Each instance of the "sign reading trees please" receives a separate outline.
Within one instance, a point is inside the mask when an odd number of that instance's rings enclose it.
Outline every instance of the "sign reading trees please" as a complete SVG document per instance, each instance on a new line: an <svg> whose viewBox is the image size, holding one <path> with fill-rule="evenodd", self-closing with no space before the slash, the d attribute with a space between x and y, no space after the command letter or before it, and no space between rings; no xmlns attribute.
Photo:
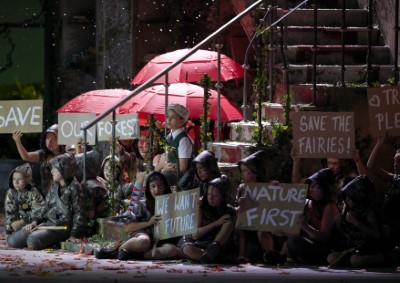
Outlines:
<svg viewBox="0 0 400 283"><path fill-rule="evenodd" d="M191 234L196 232L198 227L198 216L199 188L196 189L163 195L156 197L155 210L155 214L163 217L159 224L158 229L158 236L159 240L180 236Z"/></svg>
<svg viewBox="0 0 400 283"><path fill-rule="evenodd" d="M300 230L300 225L298 221L299 216L303 213L308 188L308 184L284 184L262 183L246 183L244 189L243 195L239 202L240 206L236 228L243 230L274 231L281 230L287 233L298 233Z"/></svg>
<svg viewBox="0 0 400 283"><path fill-rule="evenodd" d="M1 100L0 103L0 133L12 133L17 130L27 133L35 133L42 132L43 116L43 100L13 100L9 101Z"/></svg>
<svg viewBox="0 0 400 283"><path fill-rule="evenodd" d="M394 87L384 87L380 88L368 88L367 92L368 94L369 115L370 119L370 132L372 136L376 137L383 136L386 131L387 131L389 135L400 135L400 88Z"/></svg>
<svg viewBox="0 0 400 283"><path fill-rule="evenodd" d="M354 112L295 112L291 114L293 129L293 146L297 151L298 158L321 158L325 157L346 158L350 158L354 145Z"/></svg>

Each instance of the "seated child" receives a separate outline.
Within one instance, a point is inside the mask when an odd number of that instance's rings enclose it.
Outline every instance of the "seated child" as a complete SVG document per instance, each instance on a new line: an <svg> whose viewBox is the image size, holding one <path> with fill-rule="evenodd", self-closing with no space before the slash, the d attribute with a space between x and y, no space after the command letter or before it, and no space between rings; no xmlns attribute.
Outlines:
<svg viewBox="0 0 400 283"><path fill-rule="evenodd" d="M236 210L227 203L230 197L230 188L228 178L224 175L209 182L206 194L202 199L202 203L200 208L198 225L198 229L196 233L192 234L192 240L183 244L181 250L182 255L191 260L203 263L208 263L226 261L235 249L233 238L234 225Z"/></svg>
<svg viewBox="0 0 400 283"><path fill-rule="evenodd" d="M342 239L341 251L328 254L328 264L352 266L362 268L375 266L380 264L384 261L384 257L380 250L382 243L380 240L380 229L376 215L372 207L372 199L374 195L374 185L366 175L360 175L355 178L344 187L341 191L342 195L341 210L340 217L337 218L337 225L343 240Z"/></svg>
<svg viewBox="0 0 400 283"><path fill-rule="evenodd" d="M32 169L30 163L26 163L17 167L10 173L9 180L9 188L6 194L5 201L6 231L7 236L6 241L9 246L15 248L22 248L26 247L25 228L28 225L32 223L36 224L38 219L43 212L45 202L41 193L37 188L33 186L32 173Z"/></svg>
<svg viewBox="0 0 400 283"><path fill-rule="evenodd" d="M165 177L162 172L154 171L147 178L145 186L145 198L138 201L132 201L128 211L130 215L127 219L129 221L125 228L125 232L130 233L130 238L120 246L105 247L95 250L95 257L99 259L116 258L120 260L141 259L170 259L177 257L177 250L175 246L177 239L168 239L157 242L155 250L153 250L154 244L154 232L155 226L162 216L158 215L154 215L155 211L155 197L161 195L170 194L171 190Z"/></svg>

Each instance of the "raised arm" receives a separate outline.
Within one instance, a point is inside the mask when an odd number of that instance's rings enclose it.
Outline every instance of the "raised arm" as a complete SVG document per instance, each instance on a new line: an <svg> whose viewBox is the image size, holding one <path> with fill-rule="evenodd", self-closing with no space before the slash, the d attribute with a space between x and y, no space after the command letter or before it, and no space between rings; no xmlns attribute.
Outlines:
<svg viewBox="0 0 400 283"><path fill-rule="evenodd" d="M355 146L352 152L352 157L356 165L357 169L359 175L368 175L368 171L364 164L363 163L360 156L359 151Z"/></svg>
<svg viewBox="0 0 400 283"><path fill-rule="evenodd" d="M371 154L367 163L367 167L382 180L385 181L391 181L393 178L393 174L387 171L381 167L377 165L377 163L378 157L381 151L381 149L386 140L386 133L384 137L379 137L375 146L371 153Z"/></svg>
<svg viewBox="0 0 400 283"><path fill-rule="evenodd" d="M28 152L22 144L21 139L21 138L23 134L21 131L15 131L12 136L13 139L16 145L18 151L21 157L24 161L33 162L39 162L40 160L39 152L36 151L32 152Z"/></svg>

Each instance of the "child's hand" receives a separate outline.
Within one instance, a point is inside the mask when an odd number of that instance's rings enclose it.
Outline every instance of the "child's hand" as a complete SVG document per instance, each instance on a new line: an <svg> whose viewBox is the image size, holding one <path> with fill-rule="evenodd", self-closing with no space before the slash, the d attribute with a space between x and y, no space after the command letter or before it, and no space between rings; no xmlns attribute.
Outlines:
<svg viewBox="0 0 400 283"><path fill-rule="evenodd" d="M162 217L159 215L153 215L149 221L148 222L149 226L150 226L157 224L161 219L162 221Z"/></svg>
<svg viewBox="0 0 400 283"><path fill-rule="evenodd" d="M12 135L12 137L15 142L16 143L20 143L21 141L22 135L23 135L21 131L14 131Z"/></svg>
<svg viewBox="0 0 400 283"><path fill-rule="evenodd" d="M220 226L227 222L231 221L231 216L228 214L221 216L216 222L217 225Z"/></svg>
<svg viewBox="0 0 400 283"><path fill-rule="evenodd" d="M141 183L143 183L146 176L146 172L142 171L137 171L136 176L136 182Z"/></svg>
<svg viewBox="0 0 400 283"><path fill-rule="evenodd" d="M20 219L20 220L13 221L11 224L12 229L15 231L16 231L23 227L25 223L24 220Z"/></svg>
<svg viewBox="0 0 400 283"><path fill-rule="evenodd" d="M66 240L68 242L79 243L81 240L72 236L70 237Z"/></svg>

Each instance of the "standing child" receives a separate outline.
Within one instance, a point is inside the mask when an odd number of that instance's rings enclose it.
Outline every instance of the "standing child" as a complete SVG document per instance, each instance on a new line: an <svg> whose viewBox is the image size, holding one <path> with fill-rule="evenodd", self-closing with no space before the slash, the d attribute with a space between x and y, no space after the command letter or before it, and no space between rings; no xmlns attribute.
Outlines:
<svg viewBox="0 0 400 283"><path fill-rule="evenodd" d="M177 181L185 173L189 165L189 161L192 156L193 150L193 142L188 135L185 126L189 118L189 109L180 104L174 104L169 105L167 111L166 125L170 131L166 138L170 146L168 150L167 157L167 162L162 169L164 171L172 171L176 176Z"/></svg>
<svg viewBox="0 0 400 283"><path fill-rule="evenodd" d="M234 221L236 213L233 207L228 204L230 196L230 185L228 178L224 175L209 182L206 194L202 199L202 201L199 213L198 229L196 233L192 234L192 241L184 243L181 249L182 255L191 260L197 261L202 263L206 263L226 261L229 256L235 251L233 235L234 225Z"/></svg>
<svg viewBox="0 0 400 283"><path fill-rule="evenodd" d="M32 177L32 169L30 164L26 163L17 167L10 173L9 180L9 188L6 194L5 203L6 229L7 237L6 241L9 246L15 248L21 248L26 247L25 227L32 223L35 225L43 212L44 204L45 204L44 199L38 189L33 186Z"/></svg>

